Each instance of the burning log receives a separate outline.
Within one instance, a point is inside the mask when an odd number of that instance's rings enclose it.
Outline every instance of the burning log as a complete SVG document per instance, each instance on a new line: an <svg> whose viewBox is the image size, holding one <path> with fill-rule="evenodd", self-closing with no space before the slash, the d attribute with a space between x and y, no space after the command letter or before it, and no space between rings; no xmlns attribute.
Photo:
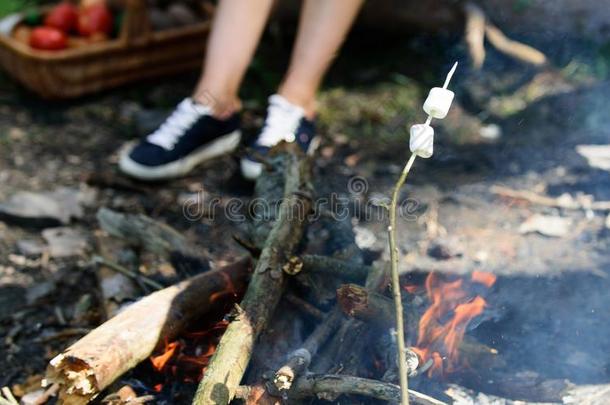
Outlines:
<svg viewBox="0 0 610 405"><path fill-rule="evenodd" d="M337 290L337 300L343 312L347 315L361 321L378 327L387 331L395 325L395 312L394 305L391 299L383 295L354 284L349 284L343 286ZM394 381L394 377L398 377L398 370L396 369L398 361L394 347L387 344L383 347L388 349L385 355L388 359L388 369L383 379L385 381ZM420 364L418 356L411 350L407 348L407 356L408 372L409 376L413 376L417 375ZM408 315L407 319L412 318L413 313ZM405 310L409 310L408 306Z"/></svg>
<svg viewBox="0 0 610 405"><path fill-rule="evenodd" d="M192 321L214 308L220 294L227 292L238 293L245 289L250 267L250 259L244 259L218 270L205 273L154 293L133 304L88 334L52 360L47 371L47 382L60 384L60 403L67 405L85 404L98 394L124 373L152 354L154 350L167 341L172 339Z"/></svg>
<svg viewBox="0 0 610 405"><path fill-rule="evenodd" d="M338 302L346 315L381 328L388 329L393 326L395 317L393 304L391 300L383 295L357 285L349 284L341 287L337 292ZM484 369L503 367L505 363L496 350L478 342L474 339L463 335L463 339L458 342L458 351L461 358L468 364L475 364ZM407 354L409 369L409 375L415 375L425 372L424 368L430 367L430 362L418 355L422 352L415 348L408 350ZM393 350L389 348L385 354L388 344L384 344L384 350L383 357L387 358L389 367L387 374L390 381L390 376L396 375L395 370L396 361ZM418 325L419 318L413 307L406 306L404 311L408 311L409 325ZM408 336L414 336L418 333L416 328L405 331Z"/></svg>
<svg viewBox="0 0 610 405"><path fill-rule="evenodd" d="M291 256L302 238L305 227L307 214L311 208L310 171L309 162L291 145L286 145L286 152L275 158L273 168L276 173L282 173L284 177L283 188L283 198L279 206L279 214L266 239L252 279L234 320L229 325L219 344L195 396L193 403L197 405L212 404L228 404L235 394L236 389L242 378L251 357L254 344L261 331L266 327L283 293L285 282L285 275L282 268L287 259ZM262 183L274 176L262 176L257 185L257 191L269 187Z"/></svg>

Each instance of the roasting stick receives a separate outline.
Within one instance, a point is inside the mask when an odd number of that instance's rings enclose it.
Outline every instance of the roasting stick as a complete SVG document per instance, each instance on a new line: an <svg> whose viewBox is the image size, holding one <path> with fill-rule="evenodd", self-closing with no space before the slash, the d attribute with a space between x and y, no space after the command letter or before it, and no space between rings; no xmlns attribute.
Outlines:
<svg viewBox="0 0 610 405"><path fill-rule="evenodd" d="M405 182L417 155L423 158L430 158L433 153L434 131L430 124L433 118L442 119L447 115L455 94L447 89L458 63L456 62L448 74L442 88L432 88L424 104L424 111L429 115L424 125L413 125L410 130L410 149L412 153L405 166L393 190L389 216L390 216L390 223L388 228L390 249L392 288L396 314L396 334L398 350L399 368L399 377L401 392L401 405L409 405L408 384L407 354L405 344L403 310L398 268L398 249L396 241L396 219L398 200L401 189Z"/></svg>

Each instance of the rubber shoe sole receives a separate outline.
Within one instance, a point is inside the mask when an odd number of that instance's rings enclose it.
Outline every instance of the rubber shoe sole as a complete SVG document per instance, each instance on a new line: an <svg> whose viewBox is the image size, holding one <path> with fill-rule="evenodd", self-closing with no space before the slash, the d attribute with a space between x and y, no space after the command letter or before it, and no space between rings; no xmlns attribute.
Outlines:
<svg viewBox="0 0 610 405"><path fill-rule="evenodd" d="M147 181L161 180L175 178L183 176L190 172L198 165L204 162L229 153L235 150L239 145L241 138L241 130L236 130L205 145L204 145L188 155L178 160L159 166L149 166L143 165L131 159L129 156L131 148L122 153L119 162L119 167L122 172L136 179Z"/></svg>

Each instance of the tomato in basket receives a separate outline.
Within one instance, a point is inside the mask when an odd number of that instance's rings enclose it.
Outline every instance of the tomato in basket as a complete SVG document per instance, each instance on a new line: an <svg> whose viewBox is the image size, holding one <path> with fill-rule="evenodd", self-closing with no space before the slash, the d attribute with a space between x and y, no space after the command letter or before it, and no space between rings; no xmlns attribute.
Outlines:
<svg viewBox="0 0 610 405"><path fill-rule="evenodd" d="M78 31L80 35L88 37L94 34L104 34L108 35L112 32L113 26L113 17L107 6L103 3L96 3L81 10L78 20Z"/></svg>
<svg viewBox="0 0 610 405"><path fill-rule="evenodd" d="M56 28L43 26L35 28L32 31L29 39L29 43L32 48L43 50L58 50L65 49L68 44L68 37L64 32Z"/></svg>
<svg viewBox="0 0 610 405"><path fill-rule="evenodd" d="M69 3L65 2L59 4L50 10L50 11L46 16L44 20L44 25L46 26L55 28L67 33L74 31L77 25L79 16L77 8Z"/></svg>

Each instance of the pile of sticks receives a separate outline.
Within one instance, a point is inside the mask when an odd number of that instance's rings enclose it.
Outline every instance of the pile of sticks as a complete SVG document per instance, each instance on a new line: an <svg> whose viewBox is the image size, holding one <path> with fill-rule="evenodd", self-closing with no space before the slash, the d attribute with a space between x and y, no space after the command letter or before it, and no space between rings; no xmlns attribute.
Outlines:
<svg viewBox="0 0 610 405"><path fill-rule="evenodd" d="M107 305L109 320L50 361L46 382L59 390L61 404L86 404L106 389L122 375L147 358L166 342L175 338L201 316L214 310L220 294L229 292L243 298L226 317L230 321L206 370L193 400L194 404L227 404L235 399L242 399L248 404L298 403L311 396L332 401L342 395L356 395L397 402L400 397L396 348L391 328L394 324L394 314L389 292L389 268L384 264L364 265L362 253L356 244L350 219L338 220L322 215L320 220L328 231L324 246L331 251L329 255L306 254L308 217L314 198L309 160L290 145L282 145L266 164L268 172L256 183L255 196L264 200L268 207L278 207L265 215L252 217L246 238L240 237L239 242L251 251L251 257L237 258L233 264L195 276L167 289L118 264L110 256L113 249L103 248L109 239L119 239L161 255L176 251L195 257L199 253L178 232L145 216L121 214L103 208L97 215L105 236L99 238L101 255L97 259L102 288L109 277L121 277L109 284L129 285L138 282L155 291L113 316L119 305ZM417 335L417 316L411 305L406 307L407 337ZM443 404L438 400L412 390L409 399L416 404ZM423 366L413 352L408 359L411 375L421 373Z"/></svg>

